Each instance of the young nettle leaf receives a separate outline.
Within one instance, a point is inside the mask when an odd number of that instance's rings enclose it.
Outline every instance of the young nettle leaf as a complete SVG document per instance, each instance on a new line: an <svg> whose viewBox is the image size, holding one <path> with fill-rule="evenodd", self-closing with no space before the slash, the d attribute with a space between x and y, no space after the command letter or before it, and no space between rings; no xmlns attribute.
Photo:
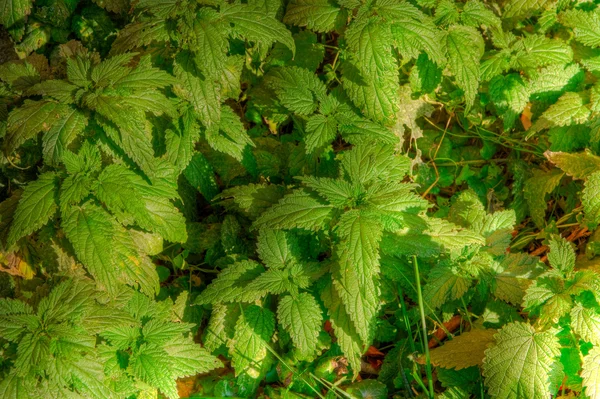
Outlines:
<svg viewBox="0 0 600 399"><path fill-rule="evenodd" d="M427 283L424 288L423 297L426 302L431 308L436 309L440 307L447 302L459 299L466 293L473 283L473 279L458 267L437 266L432 269L428 276Z"/></svg>
<svg viewBox="0 0 600 399"><path fill-rule="evenodd" d="M306 0L293 0L288 4L283 21L287 24L300 26L304 26L316 32L327 32L334 29L340 15L343 15L342 10L334 1Z"/></svg>
<svg viewBox="0 0 600 399"><path fill-rule="evenodd" d="M321 309L315 298L310 293L301 293L295 296L288 295L282 298L279 302L277 312L277 317L279 322L289 333L297 349L301 356L306 358L311 359L317 348L319 331L321 330L322 324Z"/></svg>
<svg viewBox="0 0 600 399"><path fill-rule="evenodd" d="M13 220L7 242L9 246L15 243L21 238L37 230L49 221L54 215L57 209L58 191L58 183L59 179L56 173L51 172L47 172L39 176L39 179L27 185L19 201Z"/></svg>
<svg viewBox="0 0 600 399"><path fill-rule="evenodd" d="M219 275L196 299L195 304L221 303L234 302L250 302L254 301L256 296L260 297L266 295L267 292L248 291L247 287L252 281L263 273L265 269L258 263L254 261L249 260L237 262L225 268Z"/></svg>
<svg viewBox="0 0 600 399"><path fill-rule="evenodd" d="M528 179L525 186L524 195L528 203L531 216L536 225L542 227L545 223L545 219L544 219L547 207L546 196L554 191L559 185L564 174L564 173L559 170L554 169L548 172L545 172L541 170L534 170L533 175L530 179Z"/></svg>
<svg viewBox="0 0 600 399"><path fill-rule="evenodd" d="M389 128L373 122L357 114L347 99L342 99L337 95L332 93L328 94L324 83L320 81L318 77L309 70L298 67L283 67L271 69L262 83L273 91L280 104L307 122L301 126L305 133L304 143L307 154L317 153L336 138L338 134L351 143L358 144L372 140L376 137L385 143L394 144L398 143L398 138ZM263 106L261 99L257 99L255 104ZM299 120L294 118L294 123ZM269 101L273 100L269 97Z"/></svg>
<svg viewBox="0 0 600 399"><path fill-rule="evenodd" d="M551 322L556 322L571 311L574 305L573 298L587 291L596 294L598 285L598 277L594 272L587 270L575 271L575 253L570 243L562 238L552 238L550 242L550 251L548 258L553 269L540 275L534 283L527 289L523 305L527 309L534 311L539 314L539 323L545 325Z"/></svg>
<svg viewBox="0 0 600 399"><path fill-rule="evenodd" d="M257 251L259 256L266 266L272 269L281 269L294 264L300 262L301 251L299 245L297 237L285 231L268 229L261 230L257 242Z"/></svg>
<svg viewBox="0 0 600 399"><path fill-rule="evenodd" d="M479 84L480 68L480 61L484 51L484 42L479 32L474 28L457 25L449 27L446 39L446 43L448 54L449 67L456 79L457 85L464 91L467 108L467 111L473 105Z"/></svg>

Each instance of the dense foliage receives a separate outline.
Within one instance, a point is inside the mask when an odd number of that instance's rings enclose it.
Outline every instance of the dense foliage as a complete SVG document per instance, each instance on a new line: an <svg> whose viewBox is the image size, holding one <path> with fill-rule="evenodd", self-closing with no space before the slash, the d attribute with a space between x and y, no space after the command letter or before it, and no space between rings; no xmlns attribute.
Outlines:
<svg viewBox="0 0 600 399"><path fill-rule="evenodd" d="M0 353L0 397L9 399L42 398L150 398L167 397L361 398L410 397L536 399L555 397L600 399L600 174L600 5L594 2L531 0L133 0L0 0Z"/></svg>

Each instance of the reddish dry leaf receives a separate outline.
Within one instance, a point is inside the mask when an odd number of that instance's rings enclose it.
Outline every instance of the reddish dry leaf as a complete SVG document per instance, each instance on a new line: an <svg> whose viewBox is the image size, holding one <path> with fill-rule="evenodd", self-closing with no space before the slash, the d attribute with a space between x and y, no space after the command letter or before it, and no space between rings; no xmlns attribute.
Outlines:
<svg viewBox="0 0 600 399"><path fill-rule="evenodd" d="M187 378L182 378L177 380L176 382L177 386L178 394L180 398L187 398L194 392L195 378L196 377L185 377Z"/></svg>
<svg viewBox="0 0 600 399"><path fill-rule="evenodd" d="M445 328L438 328L433 334L432 338L430 339L428 344L429 348L433 348L439 345L439 343L443 341L447 336L447 332L451 333L457 330L460 326L463 318L459 315L455 315L448 321L443 324Z"/></svg>

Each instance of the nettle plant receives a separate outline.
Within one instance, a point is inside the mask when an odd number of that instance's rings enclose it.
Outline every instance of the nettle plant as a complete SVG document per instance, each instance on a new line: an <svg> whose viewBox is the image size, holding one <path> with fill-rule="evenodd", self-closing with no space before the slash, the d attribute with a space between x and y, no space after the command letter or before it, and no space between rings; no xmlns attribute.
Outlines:
<svg viewBox="0 0 600 399"><path fill-rule="evenodd" d="M124 1L0 0L0 21L16 47L0 67L0 249L1 291L0 310L0 397L87 397L110 398L179 397L177 379L206 372L197 387L204 396L272 397L341 395L347 381L377 374L370 362L380 348L386 358L377 378L349 387L347 393L363 397L420 391L431 397L475 397L538 398L577 393L593 399L600 398L598 278L593 263L585 269L571 244L559 235L567 225L596 229L599 223L600 151L600 12L596 3L506 1L501 4L469 0L290 0ZM548 267L539 257L517 251L539 238L548 246ZM586 249L589 258L599 251L596 233ZM445 328L458 317L458 330Z"/></svg>
<svg viewBox="0 0 600 399"><path fill-rule="evenodd" d="M96 290L94 282L84 278L59 283L46 296L34 298L34 305L14 299L0 299L0 336L10 343L3 348L3 366L9 369L0 386L3 397L91 397L114 398L156 396L158 390L168 398L179 398L174 379L222 367L222 362L194 342L190 334L193 324L184 322L187 299L187 291L180 295L174 304L171 300L156 302L145 295L122 285L114 297Z"/></svg>

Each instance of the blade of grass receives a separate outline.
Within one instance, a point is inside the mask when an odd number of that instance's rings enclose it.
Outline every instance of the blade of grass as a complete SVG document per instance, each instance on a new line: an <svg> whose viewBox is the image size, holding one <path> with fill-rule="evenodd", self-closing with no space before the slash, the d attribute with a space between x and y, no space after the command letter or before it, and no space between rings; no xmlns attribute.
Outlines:
<svg viewBox="0 0 600 399"><path fill-rule="evenodd" d="M425 354L426 362L426 372L428 381L429 389L429 397L432 399L434 398L434 391L432 373L429 349L427 341L427 331L426 320L423 297L421 287L419 269L417 259L417 257L413 255L413 262L416 286L418 299L419 309L421 317L421 322L423 345Z"/></svg>

